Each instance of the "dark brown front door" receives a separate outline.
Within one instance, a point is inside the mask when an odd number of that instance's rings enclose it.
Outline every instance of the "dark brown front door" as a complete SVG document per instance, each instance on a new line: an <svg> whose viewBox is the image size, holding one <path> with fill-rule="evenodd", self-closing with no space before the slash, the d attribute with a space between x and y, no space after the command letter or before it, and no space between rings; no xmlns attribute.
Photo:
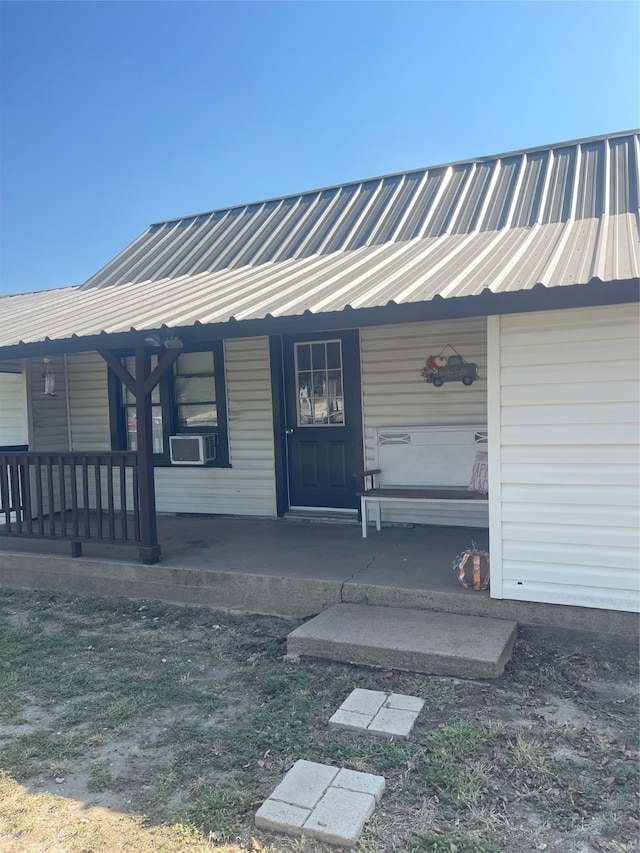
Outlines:
<svg viewBox="0 0 640 853"><path fill-rule="evenodd" d="M296 507L357 508L355 471L362 469L362 438L359 335L357 329L332 333L295 336L283 338L288 466L289 506Z"/></svg>

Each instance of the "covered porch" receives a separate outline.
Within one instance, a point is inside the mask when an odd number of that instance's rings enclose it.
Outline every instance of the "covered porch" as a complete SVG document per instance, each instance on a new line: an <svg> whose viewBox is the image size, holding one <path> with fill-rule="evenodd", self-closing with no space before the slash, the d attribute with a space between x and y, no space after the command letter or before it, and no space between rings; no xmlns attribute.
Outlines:
<svg viewBox="0 0 640 853"><path fill-rule="evenodd" d="M638 635L637 619L634 614L491 598L489 591L464 590L451 566L455 557L474 542L479 549L488 549L488 530L476 528L423 526L385 526L380 534L372 530L365 541L356 520L340 523L220 516L158 514L158 536L162 549L162 561L154 565L139 564L134 550L126 546L85 543L82 557L71 558L67 541L0 538L0 583L8 586L106 596L119 596L304 619L340 602L431 610L516 620L522 624Z"/></svg>

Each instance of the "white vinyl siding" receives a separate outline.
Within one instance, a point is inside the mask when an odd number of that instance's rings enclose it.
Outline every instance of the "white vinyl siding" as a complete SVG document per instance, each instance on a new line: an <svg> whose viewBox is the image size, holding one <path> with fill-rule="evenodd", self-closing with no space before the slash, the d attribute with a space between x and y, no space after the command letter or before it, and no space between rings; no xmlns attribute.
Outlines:
<svg viewBox="0 0 640 853"><path fill-rule="evenodd" d="M4 363L0 367L0 446L28 445L28 423L26 401L26 388L25 377L21 374L19 362L17 372L4 372L5 368L13 367L13 362L11 365Z"/></svg>
<svg viewBox="0 0 640 853"><path fill-rule="evenodd" d="M426 322L361 329L361 358L365 455L365 468L376 467L375 428L388 426L401 427L414 425L433 426L452 424L485 424L487 419L486 320L481 318ZM445 503L430 505L392 503L383 506L383 520L396 522L440 524L456 526L489 526L486 506L452 506ZM450 382L437 389L419 375L429 355L450 354L454 351L446 346L451 346L468 361L478 364L479 379L468 387L459 382ZM425 472L424 486L429 486L428 472Z"/></svg>
<svg viewBox="0 0 640 853"><path fill-rule="evenodd" d="M159 468L155 469L157 505L158 512L172 512L276 516L274 445L268 337L231 340L225 342L225 360L230 468Z"/></svg>
<svg viewBox="0 0 640 853"><path fill-rule="evenodd" d="M31 425L31 435L30 450L42 452L60 452L69 450L68 406L64 356L51 356L50 366L55 375L55 396L44 396L46 366L42 358L34 358L29 361L29 386Z"/></svg>
<svg viewBox="0 0 640 853"><path fill-rule="evenodd" d="M503 316L492 321L500 340L495 343L496 386L491 388L490 457L490 490L500 501L492 509L492 586L495 597L630 611L638 610L639 439L640 435L638 306L624 305Z"/></svg>
<svg viewBox="0 0 640 853"><path fill-rule="evenodd" d="M98 353L89 353L72 354L67 357L67 375L69 399L71 450L76 451L110 450L110 438L109 411L107 389L107 365Z"/></svg>
<svg viewBox="0 0 640 853"><path fill-rule="evenodd" d="M45 365L42 359L31 359L29 364L32 429L32 450L44 452L110 450L110 435L106 364L97 352L88 352L53 357L50 364L55 374L55 397L44 396L44 379Z"/></svg>

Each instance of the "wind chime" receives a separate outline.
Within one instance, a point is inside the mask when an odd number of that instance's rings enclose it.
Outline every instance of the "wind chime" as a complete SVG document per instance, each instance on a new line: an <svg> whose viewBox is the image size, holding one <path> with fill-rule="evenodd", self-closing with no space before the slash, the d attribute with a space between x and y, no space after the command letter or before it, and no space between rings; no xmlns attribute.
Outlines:
<svg viewBox="0 0 640 853"><path fill-rule="evenodd" d="M43 373L44 383L44 389L43 396L54 397L56 396L55 391L55 373L51 363L52 359L48 356L45 356L43 360L45 365L45 372Z"/></svg>

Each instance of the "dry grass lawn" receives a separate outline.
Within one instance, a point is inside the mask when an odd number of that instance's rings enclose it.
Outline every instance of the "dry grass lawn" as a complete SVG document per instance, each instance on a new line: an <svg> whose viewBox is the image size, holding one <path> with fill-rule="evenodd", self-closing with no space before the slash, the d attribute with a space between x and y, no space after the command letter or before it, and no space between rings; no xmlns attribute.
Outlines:
<svg viewBox="0 0 640 853"><path fill-rule="evenodd" d="M363 853L426 851L433 853L524 853L528 851L631 853L639 849L638 752L638 655L635 643L522 630L512 659L501 679L474 682L314 661L285 661L286 635L297 622L145 603L1 590L0 595L0 852L78 853L248 851L318 853L332 849L316 842L272 835L256 830L252 815L296 759L303 758L385 775L388 787L357 848ZM327 719L355 686L422 696L427 702L409 741L378 740L327 729Z"/></svg>

